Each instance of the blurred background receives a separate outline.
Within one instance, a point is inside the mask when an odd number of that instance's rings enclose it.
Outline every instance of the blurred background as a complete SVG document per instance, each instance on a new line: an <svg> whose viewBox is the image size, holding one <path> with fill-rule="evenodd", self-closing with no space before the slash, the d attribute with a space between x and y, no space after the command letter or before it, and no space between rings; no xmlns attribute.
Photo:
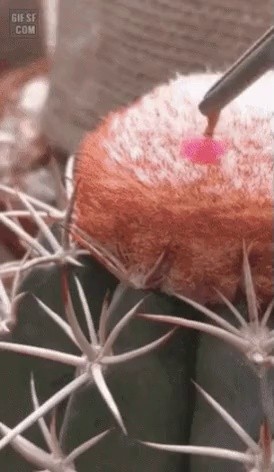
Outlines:
<svg viewBox="0 0 274 472"><path fill-rule="evenodd" d="M43 115L43 131L53 144L69 153L74 150L84 131L93 127L108 111L132 101L158 83L173 77L177 73L189 73L208 70L221 71L237 58L244 50L273 23L273 0L260 1L256 0L190 0L76 0L19 0L0 0L1 27L0 31L1 51L0 61L2 74L15 67L27 65L40 58L46 58L50 61L49 70L50 82L49 95ZM39 13L39 26L37 34L32 37L10 37L9 9L35 10ZM8 97L0 93L2 101Z"/></svg>

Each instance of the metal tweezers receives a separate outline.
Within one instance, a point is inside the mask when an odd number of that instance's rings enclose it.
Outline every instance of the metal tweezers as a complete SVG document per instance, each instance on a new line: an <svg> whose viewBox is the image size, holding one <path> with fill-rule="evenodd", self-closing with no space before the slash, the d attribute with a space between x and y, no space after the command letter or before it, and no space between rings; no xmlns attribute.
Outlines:
<svg viewBox="0 0 274 472"><path fill-rule="evenodd" d="M199 109L204 115L208 116L213 113L218 113L230 102L239 95L254 82L270 69L274 66L274 27L272 27L261 37L235 62L213 86L206 94L199 105Z"/></svg>

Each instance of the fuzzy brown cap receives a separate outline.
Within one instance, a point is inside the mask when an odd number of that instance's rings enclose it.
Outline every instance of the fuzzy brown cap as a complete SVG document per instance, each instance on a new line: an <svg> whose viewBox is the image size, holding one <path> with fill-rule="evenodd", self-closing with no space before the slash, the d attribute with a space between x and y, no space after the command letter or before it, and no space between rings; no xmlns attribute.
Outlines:
<svg viewBox="0 0 274 472"><path fill-rule="evenodd" d="M89 239L93 254L121 279L125 279L137 287L156 286L166 293L187 295L203 302L215 302L219 299L214 288L219 289L232 301L241 281L242 271L242 249L244 240L248 248L251 267L259 300L266 302L272 297L272 223L273 141L271 130L272 106L268 98L272 92L273 74L269 73L243 94L223 111L214 136L228 143L228 149L218 166L194 164L180 154L180 144L183 138L202 135L207 120L198 112L197 105L204 94L217 78L216 75L202 74L185 77L181 76L167 84L157 88L127 109L110 115L96 131L87 135L78 150L75 168L75 179L77 190L74 212L74 223L83 233L77 232L79 242L85 245Z"/></svg>

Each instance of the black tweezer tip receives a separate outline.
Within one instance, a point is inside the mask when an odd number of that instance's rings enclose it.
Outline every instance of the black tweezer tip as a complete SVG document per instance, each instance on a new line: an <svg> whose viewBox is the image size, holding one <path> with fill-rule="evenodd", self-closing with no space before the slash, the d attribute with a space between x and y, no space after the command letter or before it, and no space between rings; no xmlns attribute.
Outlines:
<svg viewBox="0 0 274 472"><path fill-rule="evenodd" d="M215 112L219 112L229 103L239 95L266 72L273 67L274 61L274 27L272 27L263 35L240 57L208 91L199 105L199 109L201 113L207 116Z"/></svg>

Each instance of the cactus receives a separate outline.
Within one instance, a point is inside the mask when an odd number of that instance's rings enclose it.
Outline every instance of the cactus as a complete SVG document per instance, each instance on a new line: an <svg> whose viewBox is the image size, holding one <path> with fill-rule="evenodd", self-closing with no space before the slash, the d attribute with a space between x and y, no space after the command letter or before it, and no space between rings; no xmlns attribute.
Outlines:
<svg viewBox="0 0 274 472"><path fill-rule="evenodd" d="M1 264L1 338L0 345L1 379L0 407L1 417L0 462L3 470L85 471L90 470L162 470L243 470L263 472L272 470L274 459L271 447L273 426L273 398L274 332L271 318L272 302L260 318L246 249L243 245L243 269L246 292L246 304L242 300L235 306L220 293L224 306L215 311L181 295L171 297L156 290L138 290L121 283L96 261L89 257L86 250L79 249L67 234L71 194L68 190L67 210L59 210L2 184L1 193L12 200L14 209L1 213L1 221L30 247L22 261ZM39 231L39 237L31 237L15 218L23 212L27 213ZM217 376L207 393L199 383L213 375L212 369ZM229 391L226 398L223 390L226 386ZM214 418L214 410L223 419ZM198 442L201 435L207 445ZM188 454L198 455L189 461ZM199 396L193 394L197 388Z"/></svg>
<svg viewBox="0 0 274 472"><path fill-rule="evenodd" d="M273 447L274 417L273 397L274 383L274 344L273 299L268 305L256 296L256 283L260 286L262 279L258 270L254 281L248 243L244 241L241 248L243 290L238 290L232 303L230 290L225 294L213 287L206 291L210 304L178 292L165 290L170 280L165 277L165 285L161 285L161 274L166 268L166 252L162 251L146 275L135 273L131 279L126 270L126 251L122 251L123 265L116 254L96 242L88 231L88 215L82 214L85 226L84 230L74 217L79 204L77 180L74 188L71 159L64 178L51 166L52 175L56 182L56 207L9 185L0 184L0 195L6 206L0 214L0 223L19 240L24 251L23 259L2 263L0 269L0 469L6 472L86 472L90 471L171 472L229 471L270 472L274 470L274 451ZM32 233L21 224L21 217L30 221L33 229ZM107 221L106 231L113 229L111 222ZM127 213L127 203L122 210Z"/></svg>

